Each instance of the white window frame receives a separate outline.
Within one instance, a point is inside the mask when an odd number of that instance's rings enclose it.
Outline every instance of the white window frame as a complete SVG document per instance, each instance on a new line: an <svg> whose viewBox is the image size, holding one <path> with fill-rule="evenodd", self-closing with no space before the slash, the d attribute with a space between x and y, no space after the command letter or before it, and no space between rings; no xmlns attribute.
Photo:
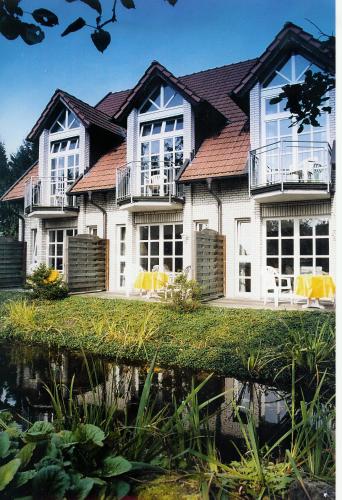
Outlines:
<svg viewBox="0 0 342 500"><path fill-rule="evenodd" d="M62 269L57 270L62 274L64 273L65 253L65 242L67 236L73 236L77 235L77 228L67 227L69 228L55 228L47 230L47 264L50 268L50 258L54 259L61 258L62 260ZM57 231L63 231L63 238L62 242L57 242ZM57 244L62 245L62 255L57 255ZM50 233L55 232L55 241L52 243L50 243ZM50 244L54 246L54 256L50 251ZM72 234L67 234L68 231L72 232ZM56 269L56 267L53 268Z"/></svg>
<svg viewBox="0 0 342 500"><path fill-rule="evenodd" d="M33 228L32 230L31 228L31 265L34 266L38 263L38 230L37 228Z"/></svg>
<svg viewBox="0 0 342 500"><path fill-rule="evenodd" d="M263 260L264 268L266 268L267 262L267 257L272 258L294 258L294 270L293 279L300 274L300 258L313 258L313 263L316 263L316 258L329 258L329 274L332 275L331 229L331 217L326 215L314 215L316 216L274 217L269 217L265 219L262 225L263 229ZM315 236L315 235L306 237L311 238L314 240L324 238L329 240L329 255L317 255L314 247L312 256L310 255L300 255L300 238L306 238L300 235L300 221L309 219L314 221L319 220L327 220L329 223L329 228L328 235ZM294 232L293 237L288 237L284 236L284 239L289 238L293 238L294 250L293 255L283 256L280 249L278 249L278 254L273 256L271 255L267 256L267 221L281 221L284 220L294 220ZM279 272L282 277L292 277L292 275L283 275L280 267ZM278 242L281 242L282 237L278 235ZM314 266L313 274L316 274L315 264Z"/></svg>
<svg viewBox="0 0 342 500"><path fill-rule="evenodd" d="M173 273L172 274L183 271L184 267L184 241L183 234L184 226L183 222L167 222L163 223L157 223L141 224L137 225L137 252L139 267L141 266L140 259L148 259L148 266L150 271L152 271L151 259L158 259L158 265L160 266L160 270L164 271L164 259L172 259L172 268L163 272ZM159 226L159 240L150 240L152 239L144 240L140 240L140 227L147 227L155 226ZM151 243L149 242L159 242L159 255L151 255L150 250L150 245L148 245L148 255L140 255L140 241ZM173 235L172 239L164 240L164 226L173 226ZM173 250L172 255L164 255L164 242L172 242ZM183 245L182 250L182 255L176 255L175 250L175 242L179 242L181 241ZM177 271L175 267L175 259L179 258L182 259L182 271ZM182 226L181 238L175 239L175 226ZM150 229L149 232L150 235Z"/></svg>
<svg viewBox="0 0 342 500"><path fill-rule="evenodd" d="M80 121L73 111L72 111L67 107L65 107L58 115L58 116L53 123L49 130L50 135L55 135L63 133L76 133L73 131L76 131L80 129L81 123ZM79 124L77 127L71 128L69 126L65 127L63 127L59 121L59 119L63 113L66 113L66 124L68 123L69 119L69 114L73 114L74 115L76 120L78 120ZM52 132L52 128L54 127L57 122L64 129L54 132Z"/></svg>
<svg viewBox="0 0 342 500"><path fill-rule="evenodd" d="M195 230L196 231L198 232L209 228L209 220L207 219L204 219L200 220L194 220Z"/></svg>
<svg viewBox="0 0 342 500"><path fill-rule="evenodd" d="M88 225L87 227L87 231L89 235L98 236L98 226L96 225Z"/></svg>
<svg viewBox="0 0 342 500"><path fill-rule="evenodd" d="M255 292L254 289L254 279L253 272L254 268L253 261L253 254L245 255L240 255L239 248L239 242L240 244L239 235L239 227L241 223L250 224L252 230L252 223L251 218L242 218L240 219L236 219L235 229L236 241L236 285L237 295L243 297L252 297ZM251 267L251 273L250 277L246 276L245 278L250 281L250 291L240 291L240 263L249 263Z"/></svg>
<svg viewBox="0 0 342 500"><path fill-rule="evenodd" d="M117 288L122 290L127 288L127 284L127 272L126 274L127 266L127 227L124 223L116 226L117 256ZM122 231L123 227L125 230L125 236L126 237L122 238ZM124 272L121 271L121 266L122 262L124 265ZM124 252L122 254L122 248L124 248ZM123 281L121 285L121 283L121 277ZM124 247L121 246L124 245Z"/></svg>
<svg viewBox="0 0 342 500"><path fill-rule="evenodd" d="M156 91L157 87L152 90L142 104L139 109L139 117L146 121L146 118L150 116L154 117L165 113L165 116L172 116L178 114L183 114L176 111L183 109L184 101L184 97L182 105L172 106L168 108L164 106L164 86L166 85L172 88L179 94L178 90L175 89L171 86L166 83L158 86L161 92L161 100L162 106L158 109L151 111L146 112L141 114L141 110L145 105L146 103ZM169 100L167 104L171 101ZM153 120L156 118L152 118Z"/></svg>

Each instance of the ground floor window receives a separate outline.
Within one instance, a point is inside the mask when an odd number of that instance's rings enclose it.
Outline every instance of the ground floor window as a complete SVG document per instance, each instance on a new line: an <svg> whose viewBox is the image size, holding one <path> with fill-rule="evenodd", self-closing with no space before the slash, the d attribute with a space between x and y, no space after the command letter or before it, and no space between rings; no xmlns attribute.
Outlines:
<svg viewBox="0 0 342 500"><path fill-rule="evenodd" d="M35 228L31 230L31 249L32 247L31 256L31 263L34 267L38 262L38 253L37 234L37 229Z"/></svg>
<svg viewBox="0 0 342 500"><path fill-rule="evenodd" d="M202 231L202 230L210 228L209 227L209 221L207 220L198 220L193 222L195 222L195 230L198 232Z"/></svg>
<svg viewBox="0 0 342 500"><path fill-rule="evenodd" d="M295 275L304 274L329 274L329 220L326 218L299 218L297 219L275 219L266 221L266 265L275 268L281 275L291 277L293 282Z"/></svg>
<svg viewBox="0 0 342 500"><path fill-rule="evenodd" d="M238 267L239 293L243 294L252 292L252 266L251 259L253 244L254 239L250 220L237 220L237 232L238 254Z"/></svg>
<svg viewBox="0 0 342 500"><path fill-rule="evenodd" d="M183 224L160 224L158 225L145 225L139 226L139 262L141 267L147 271L152 271L155 265L166 272L181 272L183 269L183 241L182 237L183 229Z"/></svg>
<svg viewBox="0 0 342 500"><path fill-rule="evenodd" d="M77 229L73 229L59 229L49 230L48 260L49 267L53 268L59 271L63 272L64 268L64 251L65 241L67 236L75 236L77 233Z"/></svg>
<svg viewBox="0 0 342 500"><path fill-rule="evenodd" d="M88 234L95 236L98 236L98 232L97 225L89 225L91 226L87 226Z"/></svg>

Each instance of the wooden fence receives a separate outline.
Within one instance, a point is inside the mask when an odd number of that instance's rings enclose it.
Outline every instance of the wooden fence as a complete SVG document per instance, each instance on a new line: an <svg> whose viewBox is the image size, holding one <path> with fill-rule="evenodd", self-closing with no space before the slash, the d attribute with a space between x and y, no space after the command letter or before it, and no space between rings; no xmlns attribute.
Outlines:
<svg viewBox="0 0 342 500"><path fill-rule="evenodd" d="M21 287L24 285L26 277L26 243L10 238L4 237L0 237L0 289L7 288Z"/></svg>
<svg viewBox="0 0 342 500"><path fill-rule="evenodd" d="M195 271L195 278L202 288L202 300L209 300L224 296L225 292L225 281L226 269L225 265L226 259L226 247L225 236L221 235L215 231L210 229L206 229L195 233L194 241L195 243L194 253Z"/></svg>
<svg viewBox="0 0 342 500"><path fill-rule="evenodd" d="M108 289L108 254L109 244L108 240L98 238L98 237L86 234L81 234L76 236L68 237L66 242L65 253L65 278L71 292L84 292L99 291Z"/></svg>

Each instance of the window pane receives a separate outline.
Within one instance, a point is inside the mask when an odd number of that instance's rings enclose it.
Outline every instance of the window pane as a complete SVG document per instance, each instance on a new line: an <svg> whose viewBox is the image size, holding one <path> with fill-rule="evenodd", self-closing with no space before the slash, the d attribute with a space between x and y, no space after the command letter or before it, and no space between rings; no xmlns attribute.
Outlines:
<svg viewBox="0 0 342 500"><path fill-rule="evenodd" d="M175 138L175 150L178 151L183 150L183 137L181 136Z"/></svg>
<svg viewBox="0 0 342 500"><path fill-rule="evenodd" d="M183 225L175 225L175 238L178 239L182 239L183 227Z"/></svg>
<svg viewBox="0 0 342 500"><path fill-rule="evenodd" d="M153 130L152 134L154 135L156 134L160 134L161 132L162 122L156 122L154 123L153 124Z"/></svg>
<svg viewBox="0 0 342 500"><path fill-rule="evenodd" d="M278 136L278 121L276 120L272 121L270 121L266 122L266 137L269 138L277 138Z"/></svg>
<svg viewBox="0 0 342 500"><path fill-rule="evenodd" d="M329 274L329 259L327 258L317 258L316 261L316 274Z"/></svg>
<svg viewBox="0 0 342 500"><path fill-rule="evenodd" d="M277 258L267 258L266 263L267 261L267 266L268 266L272 267L278 271L279 271L279 259Z"/></svg>
<svg viewBox="0 0 342 500"><path fill-rule="evenodd" d="M312 255L313 253L313 240L309 238L307 239L301 239L300 242L300 254L303 255Z"/></svg>
<svg viewBox="0 0 342 500"><path fill-rule="evenodd" d="M294 221L292 220L282 220L281 223L281 235L284 236L293 236L294 232Z"/></svg>
<svg viewBox="0 0 342 500"><path fill-rule="evenodd" d="M164 228L164 239L172 239L173 237L173 226L171 225L165 225Z"/></svg>
<svg viewBox="0 0 342 500"><path fill-rule="evenodd" d="M63 254L63 244L57 244L57 254L58 256L62 256Z"/></svg>
<svg viewBox="0 0 342 500"><path fill-rule="evenodd" d="M156 257L150 259L150 269L152 272L153 267L159 265L159 258L154 258Z"/></svg>
<svg viewBox="0 0 342 500"><path fill-rule="evenodd" d="M165 126L165 132L169 132L174 130L175 120L176 119L171 119L173 120L167 120Z"/></svg>
<svg viewBox="0 0 342 500"><path fill-rule="evenodd" d="M246 277L244 276L250 277L251 275L251 263L239 263L239 276Z"/></svg>
<svg viewBox="0 0 342 500"><path fill-rule="evenodd" d="M164 242L164 255L171 255L173 254L172 249L173 247L173 243L171 242Z"/></svg>
<svg viewBox="0 0 342 500"><path fill-rule="evenodd" d="M150 236L151 240L159 240L159 226L150 226Z"/></svg>
<svg viewBox="0 0 342 500"><path fill-rule="evenodd" d="M57 230L57 241L59 242L63 242L63 230Z"/></svg>
<svg viewBox="0 0 342 500"><path fill-rule="evenodd" d="M316 235L329 235L329 221L327 220L317 220L316 223Z"/></svg>
<svg viewBox="0 0 342 500"><path fill-rule="evenodd" d="M250 293L251 291L251 279L247 278L240 278L239 281L239 291L243 293Z"/></svg>
<svg viewBox="0 0 342 500"><path fill-rule="evenodd" d="M270 220L266 222L267 232L267 236L270 237L274 237L278 236L279 222L275 220Z"/></svg>
<svg viewBox="0 0 342 500"><path fill-rule="evenodd" d="M158 256L159 254L159 242L151 242L150 245L150 255L153 256Z"/></svg>
<svg viewBox="0 0 342 500"><path fill-rule="evenodd" d="M182 130L183 128L183 118L178 118L177 121L176 126L176 130Z"/></svg>
<svg viewBox="0 0 342 500"><path fill-rule="evenodd" d="M319 255L329 255L329 239L327 238L319 238L317 239L316 240L316 254Z"/></svg>
<svg viewBox="0 0 342 500"><path fill-rule="evenodd" d="M267 255L278 255L278 240L268 240L267 243Z"/></svg>
<svg viewBox="0 0 342 500"><path fill-rule="evenodd" d="M281 242L281 251L282 255L293 255L294 251L294 243L293 239L282 239Z"/></svg>
<svg viewBox="0 0 342 500"><path fill-rule="evenodd" d="M313 259L311 258L301 258L300 261L300 274L312 274L313 272Z"/></svg>
<svg viewBox="0 0 342 500"><path fill-rule="evenodd" d="M183 269L183 259L181 258L175 258L175 272L181 272Z"/></svg>
<svg viewBox="0 0 342 500"><path fill-rule="evenodd" d="M175 246L175 255L182 255L183 253L183 242L181 241L176 241Z"/></svg>
<svg viewBox="0 0 342 500"><path fill-rule="evenodd" d="M56 261L56 269L58 270L62 270L63 266L63 259L61 258L57 258Z"/></svg>
<svg viewBox="0 0 342 500"><path fill-rule="evenodd" d="M305 220L301 220L300 223L300 235L303 236L311 236L313 233L313 222L311 219L307 219Z"/></svg>
<svg viewBox="0 0 342 500"><path fill-rule="evenodd" d="M140 245L140 255L148 255L148 243L146 242L141 242Z"/></svg>
<svg viewBox="0 0 342 500"><path fill-rule="evenodd" d="M140 226L140 239L143 240L148 240L148 226Z"/></svg>
<svg viewBox="0 0 342 500"><path fill-rule="evenodd" d="M141 156L145 156L149 154L149 144L151 143L147 142L145 142L141 144Z"/></svg>
<svg viewBox="0 0 342 500"><path fill-rule="evenodd" d="M146 124L142 126L142 135L145 136L150 135L151 133L151 129L152 125L150 124Z"/></svg>
<svg viewBox="0 0 342 500"><path fill-rule="evenodd" d="M146 258L141 258L140 261L140 265L143 269L144 271L148 271L148 259Z"/></svg>
<svg viewBox="0 0 342 500"><path fill-rule="evenodd" d="M172 258L164 258L163 264L165 273L166 272L172 272Z"/></svg>
<svg viewBox="0 0 342 500"><path fill-rule="evenodd" d="M294 274L294 259L292 258L282 258L281 261L281 273L285 275L290 275Z"/></svg>
<svg viewBox="0 0 342 500"><path fill-rule="evenodd" d="M49 240L50 242L54 242L55 240L55 231L50 231L49 234Z"/></svg>
<svg viewBox="0 0 342 500"><path fill-rule="evenodd" d="M172 152L173 150L173 139L165 139L164 142L164 151L165 153Z"/></svg>

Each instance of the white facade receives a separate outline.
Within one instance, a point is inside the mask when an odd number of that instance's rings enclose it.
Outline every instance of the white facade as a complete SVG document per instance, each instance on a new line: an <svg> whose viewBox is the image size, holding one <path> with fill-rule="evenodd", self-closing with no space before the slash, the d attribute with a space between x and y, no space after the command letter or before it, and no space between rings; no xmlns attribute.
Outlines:
<svg viewBox="0 0 342 500"><path fill-rule="evenodd" d="M184 184L183 200L162 202L151 197L144 200L131 201L130 205L118 204L115 191L93 192L91 201L86 193L78 197L78 211L51 215L26 216L25 239L28 244L28 271L39 262L51 264L53 246L56 259L61 259L64 250L63 243L52 238L66 238L66 230L95 234L101 238L106 234L109 241L109 290L115 292L133 291L133 283L140 267L151 269L154 264L164 265L171 271L177 271L189 265L194 267L193 257L194 231L204 228L219 230L219 213L217 201L209 191L205 180ZM322 190L321 192L275 190L271 193L254 195L250 188L248 174L239 176L213 180L213 189L222 201L222 232L226 237L226 297L260 299L263 295L263 276L266 265L277 265L282 276L292 276L304 272L335 274L335 205L333 193ZM142 148L164 148L149 152L149 161L153 166L153 155L167 155L166 138L182 136L182 160L190 160L195 147L196 124L194 112L190 103L184 98L177 106L150 110L144 114L135 107L130 113L127 120L127 164L135 165L141 162ZM77 136L79 140L79 174L89 167L89 134L81 123L77 128L56 133L45 130L41 133L39 144L39 176L51 177L51 143ZM259 82L250 92L250 132L251 150L255 150L265 145L265 116L264 105L265 91ZM141 145L146 139L142 125L159 122L165 130L166 122L182 116L182 127L168 135L151 135L148 146ZM335 114L334 93L329 98L334 112L328 117L327 140L331 146L335 138ZM105 232L103 212L91 202L103 207L107 214L107 226ZM175 159L178 153L176 149L170 153Z"/></svg>

